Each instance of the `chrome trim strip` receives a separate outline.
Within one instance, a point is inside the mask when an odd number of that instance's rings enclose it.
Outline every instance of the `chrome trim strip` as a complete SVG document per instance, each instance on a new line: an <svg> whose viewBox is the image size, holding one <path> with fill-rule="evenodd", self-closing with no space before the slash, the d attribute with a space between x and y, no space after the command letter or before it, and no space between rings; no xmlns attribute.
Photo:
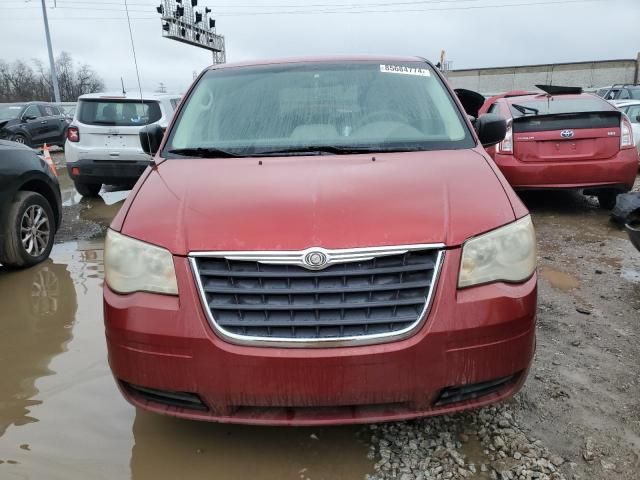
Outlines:
<svg viewBox="0 0 640 480"><path fill-rule="evenodd" d="M444 245L436 244L425 244L394 247L378 247L395 252L392 254L406 253L407 251L440 249L437 257L431 284L425 302L424 308L414 323L404 329L388 333L334 338L305 339L272 337L259 337L240 335L228 331L217 324L206 301L206 297L196 263L196 258L203 257L225 258L237 260L248 258L256 262L258 258L267 258L267 262L260 263L282 263L275 261L270 261L274 258L283 258L279 255L295 253L299 259L300 252L198 252L189 254L189 261L203 309L209 323L216 334L224 340L230 343L239 345L259 347L308 348L346 347L378 344L402 340L412 336L425 322L431 309L434 293L438 286L438 282L445 255L445 251L441 249ZM337 263L362 260L363 258L354 256L352 260L345 260ZM372 249L347 249L351 252L356 253L363 250L376 250ZM246 254L257 254L253 257L247 257ZM333 250L343 252L348 250ZM367 259L374 257L363 257Z"/></svg>
<svg viewBox="0 0 640 480"><path fill-rule="evenodd" d="M299 251L234 251L190 252L188 257L205 257L224 258L229 260L248 261L254 261L265 264L295 265L312 270L320 270L335 264L369 260L378 257L403 254L410 251L440 249L444 248L444 244L419 244L415 245L385 246L377 247L340 249L327 249L320 247L312 247ZM321 265L317 266L308 264L305 260L310 253L322 253L327 261Z"/></svg>

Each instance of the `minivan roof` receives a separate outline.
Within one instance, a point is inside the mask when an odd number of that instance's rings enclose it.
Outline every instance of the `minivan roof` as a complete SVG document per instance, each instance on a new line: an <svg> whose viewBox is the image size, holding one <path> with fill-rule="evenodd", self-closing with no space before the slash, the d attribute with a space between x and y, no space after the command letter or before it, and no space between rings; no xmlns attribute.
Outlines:
<svg viewBox="0 0 640 480"><path fill-rule="evenodd" d="M90 99L107 99L136 100L140 100L141 96L139 92L133 92L123 95L122 91L117 91L113 92L101 92L85 94L78 97L79 100ZM142 92L142 100L157 100L167 98L178 98L182 96L179 94L159 93L153 92Z"/></svg>
<svg viewBox="0 0 640 480"><path fill-rule="evenodd" d="M297 63L343 63L366 62L396 63L411 62L425 62L430 63L426 59L415 56L379 56L353 55L351 56L324 56L294 57L286 58L257 60L242 62L219 64L208 67L208 70L251 66L277 65Z"/></svg>

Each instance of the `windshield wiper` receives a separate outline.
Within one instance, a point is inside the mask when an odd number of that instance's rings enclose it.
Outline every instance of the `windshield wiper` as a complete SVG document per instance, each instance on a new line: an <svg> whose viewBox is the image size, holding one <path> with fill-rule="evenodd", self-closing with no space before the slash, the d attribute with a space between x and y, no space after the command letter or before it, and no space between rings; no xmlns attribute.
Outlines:
<svg viewBox="0 0 640 480"><path fill-rule="evenodd" d="M389 149L373 147L358 147L344 146L346 147L327 145L312 146L304 146L273 150L266 150L258 151L253 154L256 156L299 155L315 155L330 154L343 155L365 153L379 153L395 151L405 151L410 149L401 148L395 149Z"/></svg>
<svg viewBox="0 0 640 480"><path fill-rule="evenodd" d="M183 156L204 158L211 157L220 157L224 158L239 157L243 157L244 155L239 154L225 150L213 147L190 147L186 148L175 149L169 150L169 153Z"/></svg>
<svg viewBox="0 0 640 480"><path fill-rule="evenodd" d="M511 104L511 106L524 115L528 115L528 112L532 112L535 116L539 114L539 110L532 107L516 104Z"/></svg>

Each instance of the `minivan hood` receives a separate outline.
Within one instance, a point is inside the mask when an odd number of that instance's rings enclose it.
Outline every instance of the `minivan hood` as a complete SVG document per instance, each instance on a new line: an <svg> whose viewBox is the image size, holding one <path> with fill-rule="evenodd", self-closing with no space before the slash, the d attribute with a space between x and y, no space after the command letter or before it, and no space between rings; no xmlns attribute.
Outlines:
<svg viewBox="0 0 640 480"><path fill-rule="evenodd" d="M502 185L484 157L477 150L443 151L335 156L198 159L171 159L155 165L123 215L122 233L166 248L179 256L198 251L268 250L300 250L315 246L331 249L392 245L443 243L449 246L459 245L470 237L513 221L514 212Z"/></svg>

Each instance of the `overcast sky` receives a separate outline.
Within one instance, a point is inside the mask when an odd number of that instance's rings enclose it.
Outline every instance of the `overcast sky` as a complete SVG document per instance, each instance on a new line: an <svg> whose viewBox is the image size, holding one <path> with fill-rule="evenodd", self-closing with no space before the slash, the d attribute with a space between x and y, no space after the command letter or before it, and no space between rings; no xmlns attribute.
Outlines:
<svg viewBox="0 0 640 480"><path fill-rule="evenodd" d="M635 58L640 50L640 0L353 0L345 2L334 0L311 0L307 2L295 2L291 0L199 0L199 6L211 6L216 13L218 32L226 36L228 61L303 55L341 54L391 54L424 56L436 62L442 48L455 68L463 68L625 58ZM47 0L54 53L66 50L76 61L91 64L104 79L109 89L119 89L121 75L130 90L137 86L130 39L124 12L124 0L56 0ZM143 89L154 90L161 81L172 91L181 92L189 86L194 72L198 72L211 63L211 53L161 37L160 18L154 10L161 0L128 0L131 12L133 32ZM0 58L7 60L39 58L46 61L47 55L40 0L0 0ZM495 5L515 5L500 8Z"/></svg>

